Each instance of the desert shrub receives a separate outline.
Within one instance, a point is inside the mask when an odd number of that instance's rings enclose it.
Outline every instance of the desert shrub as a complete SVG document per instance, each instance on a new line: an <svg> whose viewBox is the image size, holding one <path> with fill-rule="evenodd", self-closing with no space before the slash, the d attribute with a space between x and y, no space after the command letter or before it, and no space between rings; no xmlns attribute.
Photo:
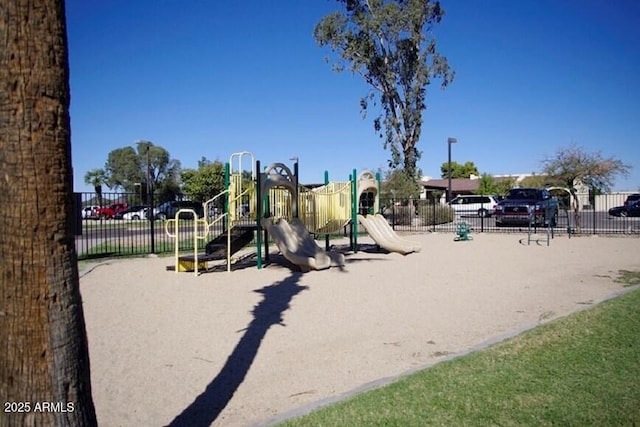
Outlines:
<svg viewBox="0 0 640 427"><path fill-rule="evenodd" d="M416 216L416 210L415 206L411 205L404 206L389 206L383 209L383 215L391 222L395 225L412 225L412 221Z"/></svg>
<svg viewBox="0 0 640 427"><path fill-rule="evenodd" d="M453 221L455 217L453 209L448 206L439 204L433 204L423 203L418 206L418 215L422 220L422 225L435 225L449 223Z"/></svg>

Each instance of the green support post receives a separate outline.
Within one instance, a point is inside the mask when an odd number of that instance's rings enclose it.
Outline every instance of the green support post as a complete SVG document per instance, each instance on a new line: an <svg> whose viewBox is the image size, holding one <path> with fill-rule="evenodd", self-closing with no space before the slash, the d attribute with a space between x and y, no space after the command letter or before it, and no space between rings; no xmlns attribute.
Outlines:
<svg viewBox="0 0 640 427"><path fill-rule="evenodd" d="M329 234L326 234L325 237L325 246L327 251L329 251L330 247L330 243ZM325 170L324 175L324 184L327 185L329 184L329 176L328 171Z"/></svg>
<svg viewBox="0 0 640 427"><path fill-rule="evenodd" d="M382 213L382 210L380 204L381 181L381 176L379 172L377 172L375 176L376 178L377 184L377 188L376 197L374 201L374 206L377 206L377 212L374 212L374 214Z"/></svg>
<svg viewBox="0 0 640 427"><path fill-rule="evenodd" d="M358 193L357 186L357 180L356 169L354 168L351 178L352 202L352 215L353 241L353 247L352 249L354 253L357 253L358 247L357 241L358 231L358 216L357 218L358 210L358 202L357 197Z"/></svg>

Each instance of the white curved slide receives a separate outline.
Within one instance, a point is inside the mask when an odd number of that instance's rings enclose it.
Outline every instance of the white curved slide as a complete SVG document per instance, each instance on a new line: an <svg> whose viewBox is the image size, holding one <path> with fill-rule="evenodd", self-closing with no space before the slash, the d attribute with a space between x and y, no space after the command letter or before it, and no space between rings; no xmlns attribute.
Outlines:
<svg viewBox="0 0 640 427"><path fill-rule="evenodd" d="M358 214L358 221L365 229L374 241L381 247L392 252L397 252L405 255L414 252L418 252L422 249L420 243L401 238L391 227L383 215L379 214L364 216Z"/></svg>
<svg viewBox="0 0 640 427"><path fill-rule="evenodd" d="M293 219L290 224L284 219L280 219L277 223L273 223L269 218L264 218L261 222L262 226L274 239L279 250L286 259L298 266L304 271L326 269L332 266L345 266L344 255L340 253L328 252L324 250L317 244L304 225L299 219Z"/></svg>

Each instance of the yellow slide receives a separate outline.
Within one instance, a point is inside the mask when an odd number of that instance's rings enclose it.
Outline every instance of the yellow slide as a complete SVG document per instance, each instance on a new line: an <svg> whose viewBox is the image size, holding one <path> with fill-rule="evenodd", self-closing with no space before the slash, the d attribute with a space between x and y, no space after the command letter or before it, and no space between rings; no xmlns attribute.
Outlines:
<svg viewBox="0 0 640 427"><path fill-rule="evenodd" d="M332 266L345 266L344 255L340 253L328 252L324 250L317 244L304 225L299 219L293 219L290 223L284 219L280 219L277 223L273 223L269 218L264 218L261 223L263 227L274 239L280 251L285 258L294 264L300 267L302 271L317 270L327 269Z"/></svg>
<svg viewBox="0 0 640 427"><path fill-rule="evenodd" d="M381 247L389 251L400 253L404 255L414 252L418 252L422 249L420 243L409 240L403 239L399 236L395 232L388 223L384 216L379 213L374 215L358 215L358 221L365 229L374 241Z"/></svg>

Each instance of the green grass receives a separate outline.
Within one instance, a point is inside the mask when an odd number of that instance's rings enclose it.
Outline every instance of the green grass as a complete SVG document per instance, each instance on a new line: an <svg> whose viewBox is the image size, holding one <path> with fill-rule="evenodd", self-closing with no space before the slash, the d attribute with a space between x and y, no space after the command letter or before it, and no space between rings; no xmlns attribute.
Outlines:
<svg viewBox="0 0 640 427"><path fill-rule="evenodd" d="M116 238L94 246L79 255L78 259L84 261L98 258L119 257L117 258L137 257L148 256L151 252L150 244L145 241L141 242L129 241L120 241ZM156 242L155 254L160 256L165 255L174 255L174 250L173 242L165 243ZM186 238L180 240L180 253L193 253L193 238ZM207 241L202 240L198 240L198 251L203 252Z"/></svg>
<svg viewBox="0 0 640 427"><path fill-rule="evenodd" d="M640 284L640 272L637 272L625 270L619 270L619 277L615 279L615 282L624 284L624 286L632 286Z"/></svg>
<svg viewBox="0 0 640 427"><path fill-rule="evenodd" d="M320 409L306 416L284 422L284 426L341 426L345 425L374 426L416 426L431 425L466 426L505 425L617 426L640 425L640 290L635 290L590 309L542 326L490 348L442 363L384 387L361 394L340 403ZM640 272L621 271L617 281L628 284L640 282Z"/></svg>

